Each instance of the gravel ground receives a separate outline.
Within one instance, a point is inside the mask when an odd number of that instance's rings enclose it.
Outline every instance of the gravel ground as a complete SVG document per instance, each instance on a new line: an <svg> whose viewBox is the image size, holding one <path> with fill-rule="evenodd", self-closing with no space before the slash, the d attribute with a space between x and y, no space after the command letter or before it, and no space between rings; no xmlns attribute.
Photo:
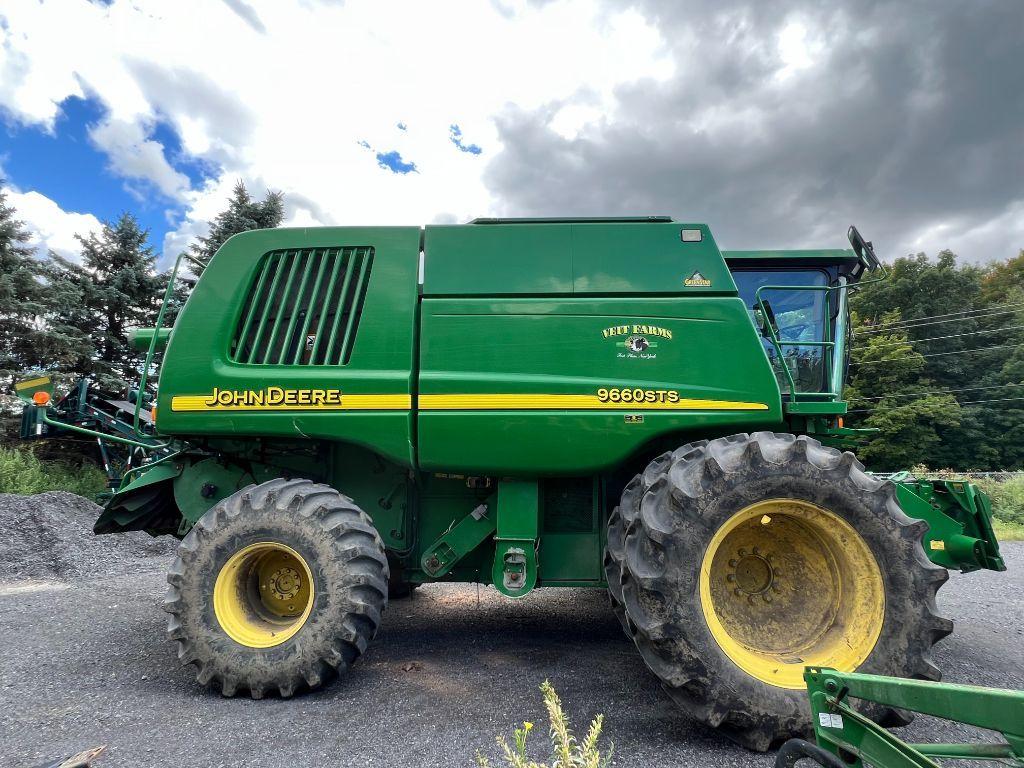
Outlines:
<svg viewBox="0 0 1024 768"><path fill-rule="evenodd" d="M615 766L771 766L773 757L745 752L682 715L664 695L611 615L601 590L542 589L522 601L506 600L490 589L461 585L436 585L420 589L413 599L392 602L380 634L352 673L323 691L289 700L226 699L198 688L164 639L165 614L161 611L168 555L144 555L132 546L127 574L116 575L107 567L64 580L8 578L0 589L0 766L28 766L105 742L110 750L98 766L421 766L472 765L475 749L496 758L493 738L522 720L545 723L537 685L550 677L579 729L598 712L606 713L606 734L615 745ZM940 609L957 622L957 631L935 651L948 681L1024 688L1024 638L1019 618L1024 612L1024 543L1003 545L1010 572L955 575L940 593ZM968 737L968 728L922 718L901 733L908 740L954 740ZM534 731L534 746L541 747L543 727Z"/></svg>
<svg viewBox="0 0 1024 768"><path fill-rule="evenodd" d="M142 532L132 532L117 536L94 536L91 530L102 509L93 502L76 495L64 492L50 492L32 496L0 494L0 563L4 564L0 576L0 583L26 579L67 579L129 573L137 566L146 568L153 555L171 555L176 548L176 541L168 537L154 538Z"/></svg>

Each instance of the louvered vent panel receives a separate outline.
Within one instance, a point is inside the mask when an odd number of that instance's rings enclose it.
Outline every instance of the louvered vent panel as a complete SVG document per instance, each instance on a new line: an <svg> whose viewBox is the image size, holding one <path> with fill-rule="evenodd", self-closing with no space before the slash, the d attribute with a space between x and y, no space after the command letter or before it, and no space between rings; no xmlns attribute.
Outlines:
<svg viewBox="0 0 1024 768"><path fill-rule="evenodd" d="M373 247L349 247L275 251L266 255L244 305L231 349L232 359L240 363L290 365L346 365L350 360L370 276L373 258Z"/></svg>

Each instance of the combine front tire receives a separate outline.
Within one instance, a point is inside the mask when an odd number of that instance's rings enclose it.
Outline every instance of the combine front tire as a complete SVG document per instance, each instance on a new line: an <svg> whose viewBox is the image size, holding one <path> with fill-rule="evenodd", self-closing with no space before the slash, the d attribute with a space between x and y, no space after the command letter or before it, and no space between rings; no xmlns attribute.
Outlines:
<svg viewBox="0 0 1024 768"><path fill-rule="evenodd" d="M886 675L938 679L938 671L929 657L932 644L950 632L951 623L935 614L935 595L948 573L928 560L920 543L927 524L906 517L895 501L893 485L867 476L853 455L828 448L808 437L755 432L691 445L657 458L625 491L619 513L625 533L620 557L609 534L609 560L620 562L619 590L628 629L644 659L671 696L684 709L749 748L763 751L782 738L810 734L809 710L802 675L805 664ZM865 714L891 722L900 721L901 713L869 707Z"/></svg>
<svg viewBox="0 0 1024 768"><path fill-rule="evenodd" d="M376 632L387 601L389 572L382 542L370 519L351 500L329 487L304 480L276 480L247 488L218 503L205 514L183 540L168 577L170 587L164 609L170 613L168 636L177 642L180 661L196 666L198 682L218 685L227 697L243 689L256 699L273 690L286 697L303 688L316 688L346 669L361 655Z"/></svg>

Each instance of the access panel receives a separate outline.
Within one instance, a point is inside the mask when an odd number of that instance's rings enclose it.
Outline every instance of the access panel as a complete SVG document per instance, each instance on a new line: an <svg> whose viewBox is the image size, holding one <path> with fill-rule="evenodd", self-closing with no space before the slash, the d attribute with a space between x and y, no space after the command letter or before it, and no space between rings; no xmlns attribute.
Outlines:
<svg viewBox="0 0 1024 768"><path fill-rule="evenodd" d="M418 399L419 460L422 468L502 475L563 475L587 473L618 464L651 439L663 433L687 429L771 427L782 422L779 389L743 302L735 297L698 296L693 298L426 298L422 301L420 391Z"/></svg>

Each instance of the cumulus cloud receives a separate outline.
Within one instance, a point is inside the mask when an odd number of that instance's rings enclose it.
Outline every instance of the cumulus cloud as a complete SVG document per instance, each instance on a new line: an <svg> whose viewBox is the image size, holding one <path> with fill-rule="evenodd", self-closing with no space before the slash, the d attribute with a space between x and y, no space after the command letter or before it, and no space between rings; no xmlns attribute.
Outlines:
<svg viewBox="0 0 1024 768"><path fill-rule="evenodd" d="M494 215L669 214L710 223L725 248L838 246L848 223L857 223L887 255L955 246L970 260L1007 257L1023 245L1020 214L1024 205L1024 103L1019 52L1024 20L1018 3L992 0L968 4L886 0L641 0L627 5L611 0L493 0L489 3L280 2L276 0L115 0L109 5L79 1L6 0L0 12L0 107L16 122L51 128L63 98L86 94L102 102L109 114L93 134L118 174L147 181L186 207L163 247L173 255L219 211L235 178L285 191L290 221L303 223L406 224ZM215 178L190 186L150 130L157 123L174 127L182 154L218 168ZM377 153L415 164L416 172L396 173Z"/></svg>
<svg viewBox="0 0 1024 768"><path fill-rule="evenodd" d="M1024 35L1024 14L1015 3L950 4L922 2L692 2L646 0L638 6L668 40L677 75L662 84L641 80L618 87L615 109L581 128L556 119L566 108L508 106L496 119L502 151L487 170L486 181L504 214L539 215L556 211L580 215L672 213L689 220L709 221L724 248L841 246L847 224L855 221L888 256L956 246L965 258L976 261L1013 256L1024 244L1020 214L1024 201L1024 83L1020 75L1020 41Z"/></svg>
<svg viewBox="0 0 1024 768"><path fill-rule="evenodd" d="M166 159L163 145L159 142L148 138L145 126L137 122L109 119L90 128L89 135L94 144L108 155L111 169L115 174L129 180L141 180L151 183L163 195L173 200L181 199L190 186L188 177L174 169Z"/></svg>
<svg viewBox="0 0 1024 768"><path fill-rule="evenodd" d="M29 244L34 247L40 256L51 250L68 259L76 261L80 258L80 245L74 235L100 231L102 223L94 215L65 211L51 199L35 191L21 192L12 188L8 190L8 202L16 209L18 218L22 220L33 236Z"/></svg>
<svg viewBox="0 0 1024 768"><path fill-rule="evenodd" d="M169 245L177 248L225 198L221 188L239 178L267 178L275 188L316 202L320 212L301 206L312 218L346 224L424 223L442 212L462 220L489 213L493 204L482 174L489 156L500 149L493 117L508 102L531 108L587 89L600 105L611 106L616 86L643 77L659 80L672 72L658 33L637 11L603 7L594 0L567 0L546 4L509 0L497 6L457 2L389 4L367 0L327 3L251 0L211 3L204 0L116 0L108 6L77 0L55 3L9 0L0 11L9 32L3 43L11 74L0 90L2 107L24 123L52 126L57 107L68 95L87 93L110 112L95 137L119 173L150 179L162 192L184 199L187 209ZM213 163L219 170L216 182L187 190L147 129L157 123L173 126L180 138L182 154ZM416 173L395 173L357 143L361 140L405 164L415 163ZM462 131L465 151L451 140L452 124Z"/></svg>

